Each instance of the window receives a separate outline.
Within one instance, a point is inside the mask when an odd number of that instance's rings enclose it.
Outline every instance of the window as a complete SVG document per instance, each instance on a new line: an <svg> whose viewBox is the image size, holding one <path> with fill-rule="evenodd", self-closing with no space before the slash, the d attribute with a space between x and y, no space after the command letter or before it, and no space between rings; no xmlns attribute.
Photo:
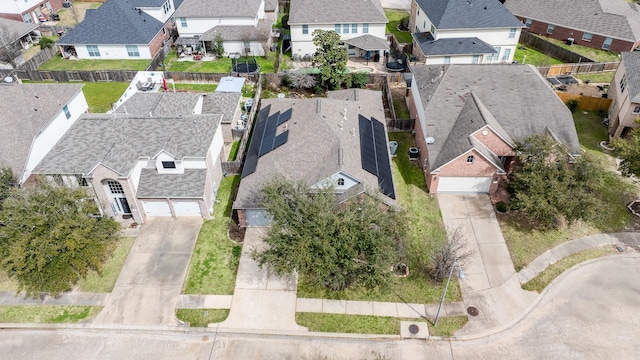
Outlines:
<svg viewBox="0 0 640 360"><path fill-rule="evenodd" d="M70 119L71 115L67 105L64 105L63 107L63 111L66 117L66 119Z"/></svg>
<svg viewBox="0 0 640 360"><path fill-rule="evenodd" d="M636 114L640 114L640 106L636 105L634 108L633 112L631 113Z"/></svg>
<svg viewBox="0 0 640 360"><path fill-rule="evenodd" d="M612 43L612 38L606 37L603 43L602 49L607 50L609 50Z"/></svg>
<svg viewBox="0 0 640 360"><path fill-rule="evenodd" d="M124 194L124 191L122 186L118 181L112 180L108 180L107 183L107 185L109 189L112 194Z"/></svg>
<svg viewBox="0 0 640 360"><path fill-rule="evenodd" d="M345 181L344 178L338 178L337 183L338 186L343 186L345 185Z"/></svg>
<svg viewBox="0 0 640 360"><path fill-rule="evenodd" d="M487 58L490 61L496 61L500 58L499 57L501 51L501 47L495 47L496 53L488 55Z"/></svg>
<svg viewBox="0 0 640 360"><path fill-rule="evenodd" d="M479 62L479 60L480 56L478 55L473 55L472 62L474 64L478 64Z"/></svg>
<svg viewBox="0 0 640 360"><path fill-rule="evenodd" d="M302 25L302 34L309 34L309 30L308 25Z"/></svg>
<svg viewBox="0 0 640 360"><path fill-rule="evenodd" d="M334 28L336 33L340 34L341 32L341 25L339 24L335 24L335 28Z"/></svg>
<svg viewBox="0 0 640 360"><path fill-rule="evenodd" d="M509 39L514 39L516 34L516 28L511 28L509 32Z"/></svg>
<svg viewBox="0 0 640 360"><path fill-rule="evenodd" d="M367 33L369 32L369 25L368 23L364 23L362 26L362 32L366 34Z"/></svg>
<svg viewBox="0 0 640 360"><path fill-rule="evenodd" d="M625 92L624 91L626 87L626 76L625 77L624 75L620 81L620 86L621 92Z"/></svg>
<svg viewBox="0 0 640 360"><path fill-rule="evenodd" d="M79 186L86 187L90 186L89 185L87 179L81 175L76 175L76 180Z"/></svg>
<svg viewBox="0 0 640 360"><path fill-rule="evenodd" d="M175 161L162 161L162 167L165 169L176 169L176 166Z"/></svg>
<svg viewBox="0 0 640 360"><path fill-rule="evenodd" d="M553 34L555 27L555 25L551 24L549 24L547 28L547 34Z"/></svg>
<svg viewBox="0 0 640 360"><path fill-rule="evenodd" d="M525 26L528 28L530 28L532 24L532 19L527 18L525 21Z"/></svg>
<svg viewBox="0 0 640 360"><path fill-rule="evenodd" d="M468 164L472 164L474 160L474 155L469 155L467 158L466 163Z"/></svg>
<svg viewBox="0 0 640 360"><path fill-rule="evenodd" d="M87 50L90 57L100 57L100 53L97 45L86 45Z"/></svg>
<svg viewBox="0 0 640 360"><path fill-rule="evenodd" d="M171 9L171 5L170 1L168 1L163 4L163 9L165 14Z"/></svg>
<svg viewBox="0 0 640 360"><path fill-rule="evenodd" d="M181 17L179 18L181 27L187 27L187 19L185 17Z"/></svg>
<svg viewBox="0 0 640 360"><path fill-rule="evenodd" d="M436 30L435 26L432 24L430 30L432 34L435 34Z"/></svg>
<svg viewBox="0 0 640 360"><path fill-rule="evenodd" d="M423 21L423 29L426 28L426 21Z"/></svg>
<svg viewBox="0 0 640 360"><path fill-rule="evenodd" d="M32 19L30 15L31 14L26 14L22 15L22 18L25 23L32 23Z"/></svg>
<svg viewBox="0 0 640 360"><path fill-rule="evenodd" d="M502 60L505 61L509 61L510 54L511 50L510 48L506 48L502 57Z"/></svg>
<svg viewBox="0 0 640 360"><path fill-rule="evenodd" d="M352 24L351 29L351 33L355 33L354 34L358 33L358 24L354 24L356 23Z"/></svg>
<svg viewBox="0 0 640 360"><path fill-rule="evenodd" d="M583 33L582 40L590 42L592 40L592 36L594 36L590 33L587 32Z"/></svg>
<svg viewBox="0 0 640 360"><path fill-rule="evenodd" d="M129 57L139 57L140 55L137 45L127 45L126 48L127 52Z"/></svg>
<svg viewBox="0 0 640 360"><path fill-rule="evenodd" d="M420 15L420 8L418 8L417 11L417 15Z"/></svg>
<svg viewBox="0 0 640 360"><path fill-rule="evenodd" d="M343 24L343 33L348 34L349 32L350 25L348 24Z"/></svg>
<svg viewBox="0 0 640 360"><path fill-rule="evenodd" d="M450 56L445 56L444 59L444 64L450 64Z"/></svg>

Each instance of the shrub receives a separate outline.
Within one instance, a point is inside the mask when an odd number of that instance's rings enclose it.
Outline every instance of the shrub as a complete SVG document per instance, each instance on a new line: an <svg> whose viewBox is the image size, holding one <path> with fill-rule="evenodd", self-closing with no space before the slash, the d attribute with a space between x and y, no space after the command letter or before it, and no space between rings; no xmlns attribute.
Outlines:
<svg viewBox="0 0 640 360"><path fill-rule="evenodd" d="M368 74L364 73L354 73L352 77L352 86L355 88L364 88L368 82L369 78Z"/></svg>
<svg viewBox="0 0 640 360"><path fill-rule="evenodd" d="M42 49L52 47L52 45L56 42L50 38L46 37L41 37L38 44L41 48Z"/></svg>
<svg viewBox="0 0 640 360"><path fill-rule="evenodd" d="M316 79L314 75L301 73L294 73L284 76L287 80L288 84L287 86L292 87L298 89L309 89L314 87L316 83Z"/></svg>
<svg viewBox="0 0 640 360"><path fill-rule="evenodd" d="M506 213L508 210L508 204L502 201L500 201L495 204L496 211L500 212L501 213Z"/></svg>
<svg viewBox="0 0 640 360"><path fill-rule="evenodd" d="M566 101L565 100L565 104L569 110L573 113L578 109L578 105L579 105L578 101L575 99L570 99Z"/></svg>

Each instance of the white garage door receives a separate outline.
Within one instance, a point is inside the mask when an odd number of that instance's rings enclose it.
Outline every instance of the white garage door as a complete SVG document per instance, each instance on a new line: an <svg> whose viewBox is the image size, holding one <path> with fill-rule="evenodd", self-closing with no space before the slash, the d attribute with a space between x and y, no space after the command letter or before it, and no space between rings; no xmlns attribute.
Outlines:
<svg viewBox="0 0 640 360"><path fill-rule="evenodd" d="M491 185L492 177L440 177L438 185L438 192L448 192L471 193L487 193L489 190Z"/></svg>
<svg viewBox="0 0 640 360"><path fill-rule="evenodd" d="M146 214L146 216L153 217L171 217L172 215L168 202L164 201L142 201L143 206Z"/></svg>
<svg viewBox="0 0 640 360"><path fill-rule="evenodd" d="M174 201L173 206L176 217L180 217L195 216L202 217L199 202L195 201Z"/></svg>

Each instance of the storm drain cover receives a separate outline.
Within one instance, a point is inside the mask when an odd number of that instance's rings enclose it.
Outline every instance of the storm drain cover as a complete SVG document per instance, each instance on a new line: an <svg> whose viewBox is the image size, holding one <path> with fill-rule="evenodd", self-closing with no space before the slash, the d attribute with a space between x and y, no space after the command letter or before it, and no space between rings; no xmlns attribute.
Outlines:
<svg viewBox="0 0 640 360"><path fill-rule="evenodd" d="M412 323L409 327L409 332L414 335L418 333L419 331L419 327L417 325L413 324Z"/></svg>
<svg viewBox="0 0 640 360"><path fill-rule="evenodd" d="M479 310L475 307L471 306L467 308L467 313L471 316L477 316L479 314Z"/></svg>

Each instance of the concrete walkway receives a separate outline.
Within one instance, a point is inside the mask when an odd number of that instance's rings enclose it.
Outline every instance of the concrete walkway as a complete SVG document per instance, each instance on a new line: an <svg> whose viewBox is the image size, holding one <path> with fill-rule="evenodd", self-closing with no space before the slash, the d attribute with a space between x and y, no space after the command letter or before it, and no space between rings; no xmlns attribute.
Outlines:
<svg viewBox="0 0 640 360"><path fill-rule="evenodd" d="M603 246L612 246L631 247L640 248L640 233L633 232L627 233L599 234L563 243L547 251L538 257L518 273L519 280L521 284L525 284L552 265L564 258L571 255L587 249Z"/></svg>
<svg viewBox="0 0 640 360"><path fill-rule="evenodd" d="M104 306L107 302L110 293L94 293L72 292L62 294L59 298L54 298L46 295L44 298L33 298L21 296L9 291L0 292L0 306L27 305L67 305L90 306Z"/></svg>

